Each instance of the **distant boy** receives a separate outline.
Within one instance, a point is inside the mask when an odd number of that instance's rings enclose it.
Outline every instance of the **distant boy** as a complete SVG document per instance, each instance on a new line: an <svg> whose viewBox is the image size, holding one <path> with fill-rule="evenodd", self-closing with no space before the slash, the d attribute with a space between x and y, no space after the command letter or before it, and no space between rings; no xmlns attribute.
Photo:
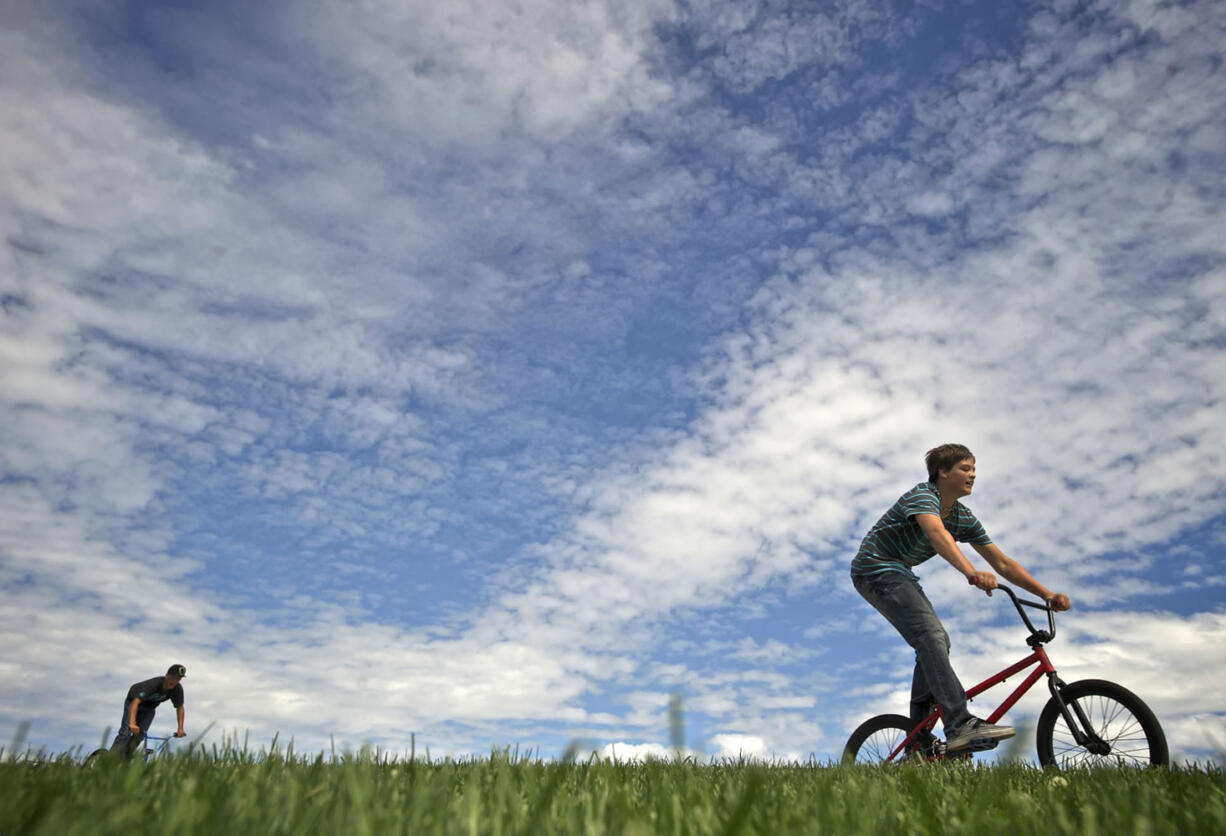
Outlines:
<svg viewBox="0 0 1226 836"><path fill-rule="evenodd" d="M184 693L181 681L186 675L186 668L179 663L169 667L165 675L133 684L127 693L119 729L111 748L112 753L128 753L143 741L155 715L158 705L169 699L176 708L178 728L173 737L185 737L184 724Z"/></svg>
<svg viewBox="0 0 1226 836"><path fill-rule="evenodd" d="M996 546L973 513L958 500L971 494L975 478L975 457L961 444L944 444L925 454L929 480L909 490L880 518L865 537L851 565L851 577L856 590L892 624L917 653L911 696L911 720L917 725L930 714L933 700L941 708L948 752L988 749L1015 733L1012 727L988 723L969 714L966 694L949 661L950 639L911 569L938 553L989 596L998 583L991 572L977 571L959 549L957 542L967 542L1004 578L1051 603L1054 611L1068 610L1071 602L1066 594L1053 594ZM933 745L934 738L919 742L921 747Z"/></svg>

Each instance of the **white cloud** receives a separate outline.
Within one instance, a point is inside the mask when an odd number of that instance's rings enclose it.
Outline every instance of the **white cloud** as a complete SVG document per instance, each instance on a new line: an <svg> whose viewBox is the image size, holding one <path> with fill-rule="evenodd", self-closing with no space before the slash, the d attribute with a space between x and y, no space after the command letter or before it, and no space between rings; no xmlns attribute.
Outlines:
<svg viewBox="0 0 1226 836"><path fill-rule="evenodd" d="M769 758L770 754L765 740L758 736L738 734L722 734L711 737L711 743L716 749L715 753L717 757L753 759L757 760Z"/></svg>
<svg viewBox="0 0 1226 836"><path fill-rule="evenodd" d="M618 742L606 744L594 752L600 759L620 763L629 763L671 759L673 755L672 750L658 743L635 743Z"/></svg>
<svg viewBox="0 0 1226 836"><path fill-rule="evenodd" d="M837 67L853 59L854 50L861 40L886 35L889 13L874 3L850 3L836 4L810 15L794 14L788 4L766 0L762 2L730 4L705 2L689 4L680 22L696 30L696 48L715 52L710 67L716 79L738 93L748 93L768 82L782 80L798 70Z"/></svg>
<svg viewBox="0 0 1226 836"><path fill-rule="evenodd" d="M325 4L294 20L302 35L334 59L353 66L362 82L346 91L351 98L365 98L361 111L369 118L390 120L394 130L420 143L496 148L492 138L519 131L536 141L553 142L629 109L650 108L670 94L668 82L650 74L643 57L651 24L667 11L666 3L607 4L602 2L564 3L541 0L509 7L476 2L439 7L370 2L355 10Z"/></svg>
<svg viewBox="0 0 1226 836"><path fill-rule="evenodd" d="M349 746L366 739L402 744L414 732L443 751L457 742L440 738L439 719L495 729L508 717L584 723L590 715L572 705L588 675L608 676L619 664L609 659L601 673L575 654L506 641L494 642L366 624L350 625L348 613L305 600L297 617L281 625L265 623L258 613L204 602L183 583L183 574L198 568L152 551L137 561L97 545L83 551L84 535L65 514L53 512L29 493L7 489L3 518L11 522L0 531L5 577L0 640L10 650L7 663L20 672L21 689L7 692L2 711L9 716L27 716L30 709L18 695L52 692L69 668L75 687L62 706L69 717L101 723L99 696L111 693L116 707L134 671L153 676L172 661L188 662L188 728L198 734L208 722L223 730L249 728L258 740L294 734L302 747L325 747L330 733Z"/></svg>
<svg viewBox="0 0 1226 836"><path fill-rule="evenodd" d="M726 760L737 761L746 760L773 763L802 763L810 760L811 754L798 751L777 749L762 737L750 734L727 733L713 736L710 741L713 751L711 757L716 760Z"/></svg>
<svg viewBox="0 0 1226 836"><path fill-rule="evenodd" d="M928 217L937 217L949 214L955 207L953 199L947 192L925 192L917 195L912 199L909 208L915 214Z"/></svg>

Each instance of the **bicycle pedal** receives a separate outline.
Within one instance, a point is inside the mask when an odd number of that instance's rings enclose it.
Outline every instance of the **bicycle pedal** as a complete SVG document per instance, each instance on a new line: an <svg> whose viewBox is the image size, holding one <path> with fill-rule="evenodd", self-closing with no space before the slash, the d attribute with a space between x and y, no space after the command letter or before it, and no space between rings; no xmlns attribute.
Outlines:
<svg viewBox="0 0 1226 836"><path fill-rule="evenodd" d="M963 752L978 752L987 751L996 748L1001 741L997 739L985 739L980 739L972 740L969 744L958 751Z"/></svg>

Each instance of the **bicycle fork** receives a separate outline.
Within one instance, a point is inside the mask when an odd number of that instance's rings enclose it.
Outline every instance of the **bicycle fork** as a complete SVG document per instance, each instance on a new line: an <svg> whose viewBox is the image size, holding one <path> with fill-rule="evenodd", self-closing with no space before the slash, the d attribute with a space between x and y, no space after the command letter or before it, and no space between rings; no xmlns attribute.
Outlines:
<svg viewBox="0 0 1226 836"><path fill-rule="evenodd" d="M1053 699L1078 745L1095 755L1109 755L1111 747L1094 732L1091 722L1078 702L1073 701L1071 708L1062 697L1061 692L1067 685L1053 669L1047 673L1049 689ZM1076 722L1072 715L1076 714Z"/></svg>

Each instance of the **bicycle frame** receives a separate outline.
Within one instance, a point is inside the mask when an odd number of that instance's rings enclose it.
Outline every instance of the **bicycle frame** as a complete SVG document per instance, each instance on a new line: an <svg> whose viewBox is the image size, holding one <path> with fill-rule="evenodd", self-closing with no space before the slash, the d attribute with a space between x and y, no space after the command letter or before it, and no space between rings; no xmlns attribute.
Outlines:
<svg viewBox="0 0 1226 836"><path fill-rule="evenodd" d="M169 750L169 743L170 737L153 736L146 734L141 745L144 750L144 759L147 761L151 756L155 757ZM150 741L156 741L158 745L151 747L146 745Z"/></svg>
<svg viewBox="0 0 1226 836"><path fill-rule="evenodd" d="M130 757L139 753L143 761L147 763L150 758L155 758L168 752L170 737L144 734L129 743Z"/></svg>
<svg viewBox="0 0 1226 836"><path fill-rule="evenodd" d="M1043 644L1055 638L1054 614L1049 605L1019 599L1008 586L998 585L997 589L1010 597L1030 634L1026 641L1033 649L1031 654L976 685L966 692L968 700L1007 680L1030 667L1035 667L1023 681L996 710L985 719L993 725L1010 710L1042 676L1048 676L1048 687L1076 741L1094 751L1098 748L1110 749L1093 732L1085 733L1092 727L1080 706L1074 703L1073 709L1081 723L1075 722L1060 693L1065 684L1058 676L1055 668L1046 654ZM910 745L917 736L931 731L942 717L939 705L890 753L885 762L891 762ZM1024 611L1023 606L1044 610L1048 617L1048 627L1046 631L1035 628Z"/></svg>

